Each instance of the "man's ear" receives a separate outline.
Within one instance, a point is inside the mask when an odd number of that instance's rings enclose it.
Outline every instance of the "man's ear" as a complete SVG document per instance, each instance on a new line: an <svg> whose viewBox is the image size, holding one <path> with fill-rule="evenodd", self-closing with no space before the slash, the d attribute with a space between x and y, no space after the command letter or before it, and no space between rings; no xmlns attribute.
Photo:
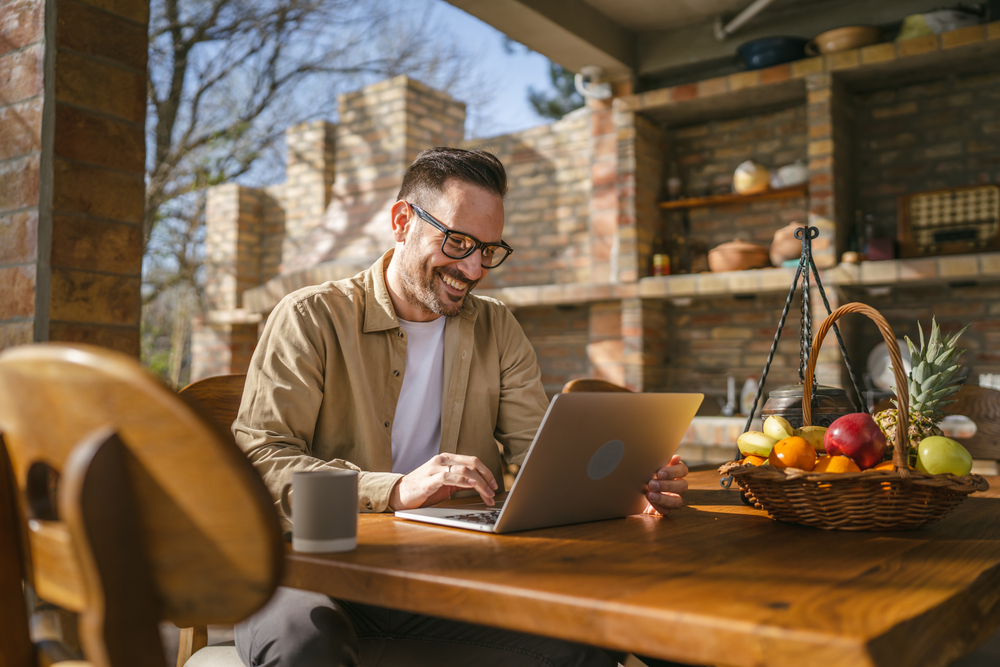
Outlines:
<svg viewBox="0 0 1000 667"><path fill-rule="evenodd" d="M394 241L401 243L405 241L409 230L409 226L415 216L412 215L409 205L403 201L398 201L391 207L391 221Z"/></svg>

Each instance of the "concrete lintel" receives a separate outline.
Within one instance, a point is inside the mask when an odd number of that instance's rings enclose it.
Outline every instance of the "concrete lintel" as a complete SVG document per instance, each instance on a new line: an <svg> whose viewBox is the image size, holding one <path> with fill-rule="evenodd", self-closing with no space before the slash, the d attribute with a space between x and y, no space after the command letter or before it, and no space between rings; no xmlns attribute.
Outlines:
<svg viewBox="0 0 1000 667"><path fill-rule="evenodd" d="M636 69L636 35L581 0L447 0L453 5L476 17L523 44L573 72L579 72L582 66L593 65L602 67L609 78L619 78L633 75Z"/></svg>

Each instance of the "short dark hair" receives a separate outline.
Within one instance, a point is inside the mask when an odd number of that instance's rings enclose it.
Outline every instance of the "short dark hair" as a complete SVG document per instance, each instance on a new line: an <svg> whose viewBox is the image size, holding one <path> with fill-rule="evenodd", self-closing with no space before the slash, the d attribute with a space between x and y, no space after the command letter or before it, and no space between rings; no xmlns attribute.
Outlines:
<svg viewBox="0 0 1000 667"><path fill-rule="evenodd" d="M415 198L417 205L432 205L425 199L432 196L440 195L447 180L453 178L481 187L503 199L507 191L507 177L503 165L495 155L479 149L469 150L446 147L436 147L420 152L405 173L397 201L407 201Z"/></svg>

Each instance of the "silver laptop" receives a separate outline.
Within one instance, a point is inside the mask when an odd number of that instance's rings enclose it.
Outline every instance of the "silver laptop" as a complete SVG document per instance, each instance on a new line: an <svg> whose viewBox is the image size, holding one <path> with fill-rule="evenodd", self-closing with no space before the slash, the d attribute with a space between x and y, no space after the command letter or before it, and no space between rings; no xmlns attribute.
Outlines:
<svg viewBox="0 0 1000 667"><path fill-rule="evenodd" d="M640 513L647 504L644 495L645 484L673 455L703 399L703 394L649 393L601 393L581 392L557 395L551 402L516 480L505 501L492 509L483 503L459 506L422 508L395 512L396 517L453 527L496 533L501 533L609 519Z"/></svg>

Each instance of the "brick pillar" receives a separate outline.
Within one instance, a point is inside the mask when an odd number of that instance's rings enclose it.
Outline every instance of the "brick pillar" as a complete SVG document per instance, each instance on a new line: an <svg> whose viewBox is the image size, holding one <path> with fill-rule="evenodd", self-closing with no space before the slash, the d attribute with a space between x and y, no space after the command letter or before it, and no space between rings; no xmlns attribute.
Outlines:
<svg viewBox="0 0 1000 667"><path fill-rule="evenodd" d="M626 385L626 378L624 358L625 354L622 331L623 327L622 304L618 302L592 303L589 312L589 341L587 347L587 354L591 369L589 376L602 379L621 385Z"/></svg>
<svg viewBox="0 0 1000 667"><path fill-rule="evenodd" d="M219 374L246 372L256 341L259 316L242 311L242 295L244 291L259 284L261 280L261 232L267 195L260 191L233 184L226 184L209 189L206 212L206 314L194 319L192 335L192 381Z"/></svg>
<svg viewBox="0 0 1000 667"><path fill-rule="evenodd" d="M148 3L141 0L123 0L112 5L71 0L12 0L0 6L0 348L36 341L70 341L103 345L138 357L144 189L146 70Z"/></svg>
<svg viewBox="0 0 1000 667"><path fill-rule="evenodd" d="M325 211L330 202L335 174L335 125L319 120L293 126L286 131L287 158L286 169L286 181L283 188L284 230L282 257L295 256L312 231L318 226Z"/></svg>
<svg viewBox="0 0 1000 667"><path fill-rule="evenodd" d="M590 214L591 282L595 283L618 282L618 269L617 264L619 224L618 195L618 154L615 121L611 101L598 101L590 100L587 105L590 109L591 143L591 191Z"/></svg>
<svg viewBox="0 0 1000 667"><path fill-rule="evenodd" d="M833 221L835 228L835 238L814 248L814 255L820 267L834 266L839 260L839 254L845 250L853 224L854 204L850 179L854 173L851 157L853 110L850 95L844 84L828 74L811 74L806 77L808 110L809 214Z"/></svg>
<svg viewBox="0 0 1000 667"><path fill-rule="evenodd" d="M285 274L310 268L319 263L335 259L342 264L345 277L367 266L392 244L389 210L394 202L406 169L421 150L442 145L459 145L464 133L465 105L406 76L402 75L339 97L339 117L334 144L336 179L333 183L328 208L318 216L310 215L301 225L303 242L286 245L280 271ZM291 167L282 202L286 202L286 227L293 227L290 207L295 199Z"/></svg>

